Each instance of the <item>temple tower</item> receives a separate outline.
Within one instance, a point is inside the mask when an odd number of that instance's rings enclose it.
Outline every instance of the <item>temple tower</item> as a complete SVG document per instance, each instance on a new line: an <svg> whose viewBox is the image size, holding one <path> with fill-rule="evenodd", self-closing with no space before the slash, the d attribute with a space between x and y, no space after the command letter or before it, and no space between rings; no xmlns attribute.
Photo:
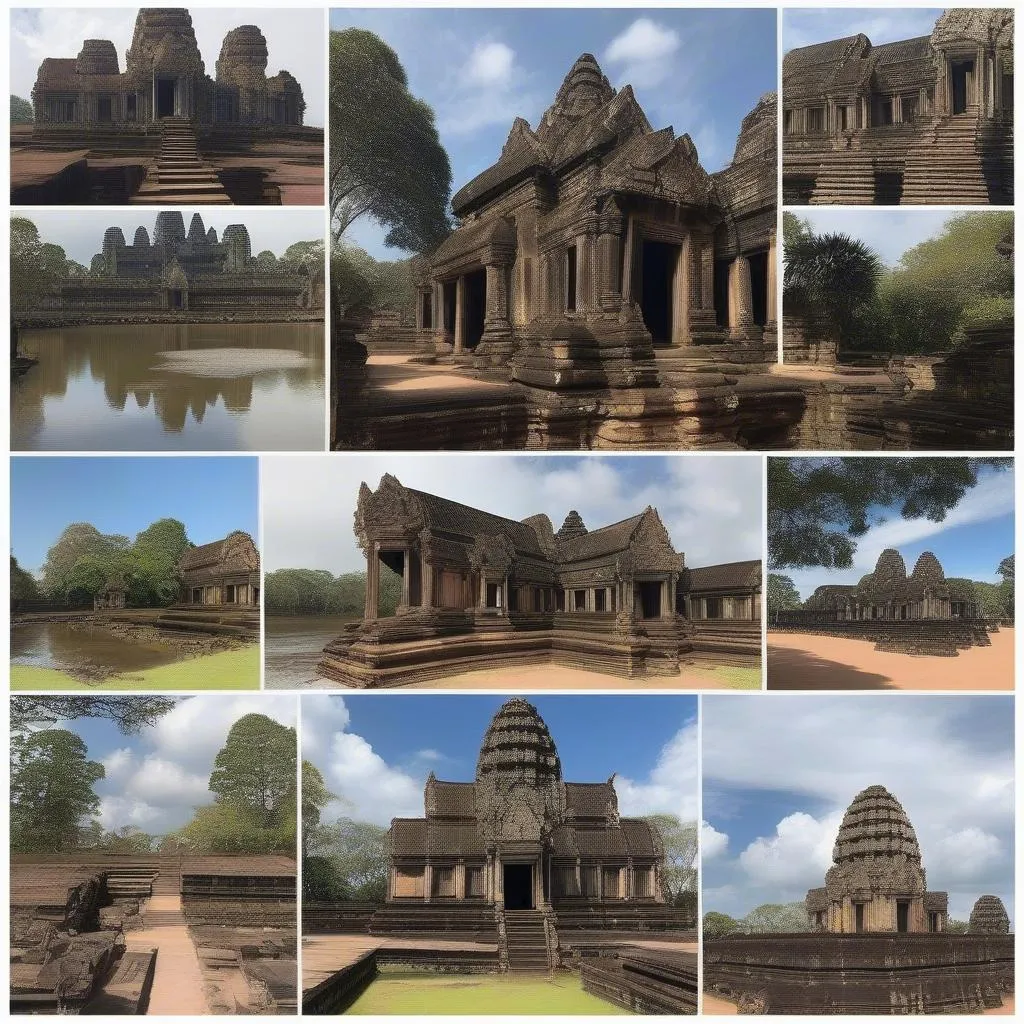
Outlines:
<svg viewBox="0 0 1024 1024"><path fill-rule="evenodd" d="M1009 918L1004 904L998 896L990 895L981 895L975 903L970 914L968 929L969 933L998 934L1009 934Z"/></svg>

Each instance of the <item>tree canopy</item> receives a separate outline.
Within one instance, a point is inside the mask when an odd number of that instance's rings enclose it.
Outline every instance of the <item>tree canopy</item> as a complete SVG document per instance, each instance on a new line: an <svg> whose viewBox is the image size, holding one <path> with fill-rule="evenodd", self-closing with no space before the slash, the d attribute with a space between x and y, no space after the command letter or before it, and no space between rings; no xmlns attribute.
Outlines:
<svg viewBox="0 0 1024 1024"><path fill-rule="evenodd" d="M41 241L37 227L29 218L13 215L10 222L10 294L12 311L29 311L62 282L84 270L80 265L68 260L65 251L59 246Z"/></svg>
<svg viewBox="0 0 1024 1024"><path fill-rule="evenodd" d="M10 597L12 602L27 600L38 600L42 594L34 577L20 566L16 558L11 554L10 559Z"/></svg>
<svg viewBox="0 0 1024 1024"><path fill-rule="evenodd" d="M768 460L768 501L767 524L769 564L772 568L803 567L850 568L857 539L880 520L881 508L896 507L904 518L925 518L939 523L977 483L983 466L1004 471L1013 464L1010 459L933 457L868 459L855 457L830 458L772 458Z"/></svg>
<svg viewBox="0 0 1024 1024"><path fill-rule="evenodd" d="M293 569L281 569L266 575L264 583L264 604L267 615L339 616L345 618L362 618L365 607L366 573L348 573L335 577L325 570ZM401 595L401 577L382 563L380 571L380 608L383 615L393 614Z"/></svg>
<svg viewBox="0 0 1024 1024"><path fill-rule="evenodd" d="M750 911L739 923L740 930L748 934L769 934L801 932L807 931L809 927L808 917L803 901L783 904L763 904Z"/></svg>
<svg viewBox="0 0 1024 1024"><path fill-rule="evenodd" d="M412 252L432 250L452 230L446 209L451 186L451 169L448 157L440 142L431 108L409 92L406 74L395 52L377 36L363 29L351 28L330 33L329 66L329 198L334 236L339 239L356 219L368 214L388 229L386 244Z"/></svg>
<svg viewBox="0 0 1024 1024"><path fill-rule="evenodd" d="M768 573L766 597L769 617L773 617L778 612L798 609L803 605L799 593L790 577L775 573Z"/></svg>
<svg viewBox="0 0 1024 1024"><path fill-rule="evenodd" d="M388 309L412 318L415 313L415 290L411 260L387 261L376 260L358 246L342 239L333 243L331 258L331 288L333 297L343 312L364 308L369 310Z"/></svg>
<svg viewBox="0 0 1024 1024"><path fill-rule="evenodd" d="M678 905L687 894L696 893L697 875L698 829L695 821L683 822L676 816L668 814L646 815L646 820L656 829L661 838L665 851L665 861L662 872L664 894L669 904Z"/></svg>
<svg viewBox="0 0 1024 1024"><path fill-rule="evenodd" d="M25 98L10 94L10 124L29 124L33 123L34 117L33 107L30 101Z"/></svg>
<svg viewBox="0 0 1024 1024"><path fill-rule="evenodd" d="M727 914L716 911L709 911L704 914L702 925L702 935L705 940L711 940L740 932L741 926L739 921Z"/></svg>
<svg viewBox="0 0 1024 1024"><path fill-rule="evenodd" d="M24 730L33 725L43 725L84 718L101 719L113 722L122 733L130 735L152 726L177 705L179 698L159 696L98 696L17 694L10 700L12 731Z"/></svg>

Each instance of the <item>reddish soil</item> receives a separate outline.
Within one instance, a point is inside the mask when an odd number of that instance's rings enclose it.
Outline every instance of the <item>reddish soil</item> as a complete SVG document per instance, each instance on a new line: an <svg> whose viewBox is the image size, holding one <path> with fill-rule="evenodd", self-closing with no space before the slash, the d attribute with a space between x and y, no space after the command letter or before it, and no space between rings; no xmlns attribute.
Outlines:
<svg viewBox="0 0 1024 1024"><path fill-rule="evenodd" d="M966 691L1012 690L1014 686L1014 630L1005 628L990 635L991 646L961 650L956 657L929 657L875 651L873 642L809 634L768 631L768 689L835 690L881 690L888 689Z"/></svg>

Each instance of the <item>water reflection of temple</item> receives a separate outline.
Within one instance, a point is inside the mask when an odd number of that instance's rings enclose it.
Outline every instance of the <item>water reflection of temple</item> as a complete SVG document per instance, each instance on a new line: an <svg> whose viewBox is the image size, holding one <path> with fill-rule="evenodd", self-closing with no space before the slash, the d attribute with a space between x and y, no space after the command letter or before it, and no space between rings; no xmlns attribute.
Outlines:
<svg viewBox="0 0 1024 1024"><path fill-rule="evenodd" d="M319 402L324 386L324 330L320 324L176 325L81 327L47 331L24 331L21 340L23 350L39 360L38 364L12 386L12 426L18 436L36 437L45 425L45 403L52 399L65 399L74 382L86 379L102 384L104 399L110 410L123 413L132 401L138 409L152 409L166 432L181 433L191 417L200 424L209 410L221 403L229 412L244 413L251 409L255 392L285 387L289 393ZM212 352L222 349L224 366L238 370L229 374L195 375L163 358L163 353ZM259 355L274 352L301 357L300 365L276 370Z"/></svg>

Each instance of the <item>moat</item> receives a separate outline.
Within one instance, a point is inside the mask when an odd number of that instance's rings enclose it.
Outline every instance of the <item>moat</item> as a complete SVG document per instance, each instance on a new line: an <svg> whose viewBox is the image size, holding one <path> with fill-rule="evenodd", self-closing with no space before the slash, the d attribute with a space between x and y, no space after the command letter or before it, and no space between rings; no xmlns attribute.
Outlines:
<svg viewBox="0 0 1024 1024"><path fill-rule="evenodd" d="M319 323L94 325L20 332L19 352L39 362L11 384L11 448L19 451L104 450L322 450L324 443L324 332Z"/></svg>

